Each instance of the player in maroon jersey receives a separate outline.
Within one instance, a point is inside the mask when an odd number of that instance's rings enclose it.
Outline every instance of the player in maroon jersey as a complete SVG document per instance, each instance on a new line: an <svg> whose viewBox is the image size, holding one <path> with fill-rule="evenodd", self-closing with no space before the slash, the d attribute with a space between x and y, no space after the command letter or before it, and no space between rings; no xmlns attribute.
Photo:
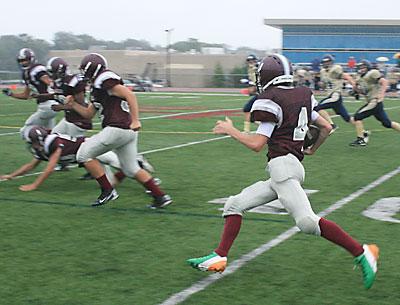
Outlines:
<svg viewBox="0 0 400 305"><path fill-rule="evenodd" d="M25 100L35 97L38 105L36 112L31 115L25 122L20 131L23 138L28 134L29 130L32 126L37 125L52 129L55 125L55 117L57 113L52 110L51 106L58 103L54 100L37 98L37 94L48 94L51 90L50 86L52 82L45 67L37 62L34 52L28 48L22 48L17 55L17 61L22 72L22 76L25 86L23 92L16 92L6 88L2 90L5 95L18 99Z"/></svg>
<svg viewBox="0 0 400 305"><path fill-rule="evenodd" d="M243 213L250 209L279 198L282 204L294 219L298 228L305 233L320 236L344 248L355 257L355 264L362 266L364 285L367 289L371 287L375 279L379 250L376 245L362 245L345 232L335 223L315 214L301 185L304 180L305 173L301 162L305 154L312 155L327 138L332 128L330 124L313 109L317 103L310 89L303 87L293 87L293 73L291 65L287 58L278 54L265 57L258 68L258 86L260 93L251 110L252 120L261 122L256 134L245 134L236 129L229 118L224 121L218 121L214 129L215 134L227 134L254 151L259 152L268 144L268 168L270 179L258 182L242 190L240 194L229 197L224 207L225 225L219 246L209 255L197 258L192 258L187 261L192 267L204 271L222 272L226 269L228 253L240 230ZM314 145L303 151L304 140L309 126L311 122L320 128L319 136Z"/></svg>
<svg viewBox="0 0 400 305"><path fill-rule="evenodd" d="M25 174L37 167L42 161L48 161L48 164L44 170L34 182L30 184L20 186L20 191L32 191L38 188L51 174L54 170L58 162L73 163L77 163L76 156L82 144L88 138L82 137L71 137L70 135L49 133L51 131L39 126L33 126L28 133L26 140L29 146L30 150L34 157L29 163L25 164L10 174L0 176L0 179L9 180L13 179L15 177ZM114 175L110 169L108 172L108 176L112 181L113 185L119 184L125 177L125 176L121 170L121 166L116 154L110 151L95 158L105 167L109 166L118 170ZM140 167L142 166L139 161Z"/></svg>
<svg viewBox="0 0 400 305"><path fill-rule="evenodd" d="M103 129L83 143L77 155L78 162L83 163L87 169L98 182L101 188L101 194L93 204L95 206L103 205L109 201L115 199L118 195L108 180L96 157L108 151L113 151L118 157L124 174L129 177L134 178L145 186L152 193L154 201L150 208L162 208L172 203L172 199L159 188L154 179L147 171L141 169L136 159L138 131L141 126L139 119L137 99L134 94L124 86L121 77L112 71L107 69L107 61L102 55L95 53L90 53L81 60L80 68L83 75L91 83L91 104L86 108L70 99L65 106L76 111L86 118L92 118L99 110Z"/></svg>

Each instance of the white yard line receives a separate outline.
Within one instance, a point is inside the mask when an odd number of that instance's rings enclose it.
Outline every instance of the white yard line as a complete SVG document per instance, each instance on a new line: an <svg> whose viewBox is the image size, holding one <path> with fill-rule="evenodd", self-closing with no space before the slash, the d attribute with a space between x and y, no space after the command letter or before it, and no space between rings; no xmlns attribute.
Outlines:
<svg viewBox="0 0 400 305"><path fill-rule="evenodd" d="M179 113L169 114L154 116L147 117L143 117L139 120L144 120L155 119L171 117L179 116L184 115L189 115L207 113L218 112L229 111L233 111L242 109L240 108L229 108L227 109L217 109L200 111L190 112L185 112ZM0 136L4 136L11 135L19 134L19 132L10 132L8 133L0 133ZM92 124L94 125L101 125L100 121L95 123ZM21 128L19 127L14 127L17 128Z"/></svg>
<svg viewBox="0 0 400 305"><path fill-rule="evenodd" d="M16 116L29 115L33 113L34 111L32 112L28 112L16 113L4 114L0 114L0 117L5 117Z"/></svg>
<svg viewBox="0 0 400 305"><path fill-rule="evenodd" d="M276 246L282 243L300 231L296 226L294 226L276 237L252 251L244 255L240 258L230 263L223 274L218 274L216 273L206 277L187 288L173 295L158 305L176 305L186 300L192 295L205 289L210 285L215 282L235 272L247 263ZM324 217L329 214L339 209L350 202L371 190L380 185L394 176L400 173L400 166L398 168L382 176L371 183L363 187L357 191L343 198L318 214L320 217Z"/></svg>

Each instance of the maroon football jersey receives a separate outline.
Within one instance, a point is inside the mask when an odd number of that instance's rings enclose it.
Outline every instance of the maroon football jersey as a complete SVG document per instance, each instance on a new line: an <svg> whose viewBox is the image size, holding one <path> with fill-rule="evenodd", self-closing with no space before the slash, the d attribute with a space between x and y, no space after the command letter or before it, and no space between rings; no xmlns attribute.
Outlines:
<svg viewBox="0 0 400 305"><path fill-rule="evenodd" d="M301 161L304 157L302 150L305 136L311 121L312 103L312 92L309 88L303 87L283 87L279 86L269 88L259 96L252 108L252 119L258 121L275 122L276 126L268 142L268 159L270 159L290 153L294 155Z"/></svg>
<svg viewBox="0 0 400 305"><path fill-rule="evenodd" d="M55 82L56 92L65 96L71 95L75 95L80 93L85 92L86 83L81 75L77 74L73 75L67 75L59 82ZM73 110L65 110L65 119L69 122L74 124L81 128L86 129L92 129L92 124L91 119L84 118L77 112ZM88 105L84 103L80 105L87 107Z"/></svg>
<svg viewBox="0 0 400 305"><path fill-rule="evenodd" d="M123 82L120 76L109 70L105 70L98 75L94 81L91 88L91 100L100 113L102 121L102 127L111 126L126 129L130 129L131 119L128 103L120 97L110 95L109 90L119 84L123 85Z"/></svg>
<svg viewBox="0 0 400 305"><path fill-rule="evenodd" d="M41 80L39 79L44 75L48 75L48 73L44 65L39 64L35 64L30 67L22 72L22 78L26 86L27 86L36 91L40 94L44 94L49 93L47 84L46 84Z"/></svg>
<svg viewBox="0 0 400 305"><path fill-rule="evenodd" d="M60 160L72 163L76 162L76 155L81 145L85 141L85 137L79 137L75 138L67 135L53 134L49 134L46 138L44 142L44 154L47 159L48 160L53 153L59 148L63 149L62 150ZM42 158L37 158L40 159Z"/></svg>

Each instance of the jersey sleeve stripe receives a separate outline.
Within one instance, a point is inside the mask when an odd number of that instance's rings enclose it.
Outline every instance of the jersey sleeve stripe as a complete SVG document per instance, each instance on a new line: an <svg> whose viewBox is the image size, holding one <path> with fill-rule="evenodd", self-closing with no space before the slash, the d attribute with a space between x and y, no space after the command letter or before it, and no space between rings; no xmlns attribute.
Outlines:
<svg viewBox="0 0 400 305"><path fill-rule="evenodd" d="M256 110L268 112L273 114L278 120L278 127L280 127L282 123L283 119L283 113L282 109L278 104L273 101L269 99L260 99L256 100L252 107L251 112L256 111Z"/></svg>

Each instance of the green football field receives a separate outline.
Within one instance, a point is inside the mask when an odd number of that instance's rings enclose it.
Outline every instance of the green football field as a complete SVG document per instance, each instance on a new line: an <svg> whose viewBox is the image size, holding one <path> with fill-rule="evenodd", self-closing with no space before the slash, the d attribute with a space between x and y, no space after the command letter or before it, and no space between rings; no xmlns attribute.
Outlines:
<svg viewBox="0 0 400 305"><path fill-rule="evenodd" d="M399 165L400 134L383 127L373 118L366 119L365 126L371 131L370 142L367 147L352 147L348 145L355 137L354 128L339 118L333 118L339 128L314 156L307 156L303 162L306 170L305 189L317 191L309 195L314 210L339 224L362 243L377 243L382 251L376 283L369 291L363 288L361 270L353 270L353 259L346 251L321 238L293 231L294 222L289 215L250 212L245 215L241 232L231 251L227 270L222 274L206 274L190 268L185 262L187 258L206 255L217 246L223 226L220 209L223 205L209 202L233 195L254 182L267 179L265 152L254 153L231 139L210 133L216 121L228 114L241 129L243 125L241 108L248 97L234 94L180 94L154 93L138 94L143 128L140 134L139 148L153 165L165 191L173 197L174 203L163 210L151 210L146 207L151 199L136 181L126 180L117 188L121 198L104 206L94 208L89 205L100 193L96 182L77 180L85 172L77 167L65 172L56 172L36 191L20 192L18 186L32 182L43 167L38 168L31 175L8 181L0 181L0 304L68 305L73 304L130 305L171 304L212 305L314 305L327 304L350 305L400 305L399 245L400 221L400 184ZM36 107L34 101L20 101L2 96L0 102L0 175L8 173L32 159L18 133L19 128ZM385 105L390 119L400 122L400 100L387 98ZM350 113L363 104L350 99L345 104ZM382 213L362 214L373 206Z"/></svg>

